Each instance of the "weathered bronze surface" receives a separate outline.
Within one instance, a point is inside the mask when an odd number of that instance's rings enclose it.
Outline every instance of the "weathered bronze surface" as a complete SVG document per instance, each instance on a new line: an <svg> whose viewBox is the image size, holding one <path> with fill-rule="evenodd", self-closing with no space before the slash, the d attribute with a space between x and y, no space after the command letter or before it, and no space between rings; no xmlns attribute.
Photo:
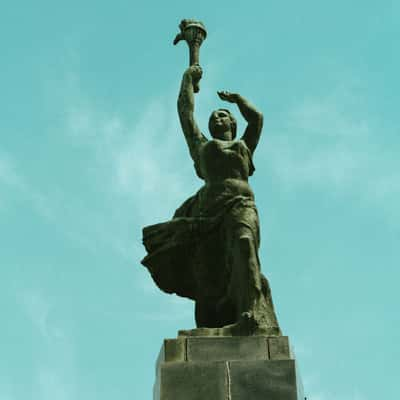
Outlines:
<svg viewBox="0 0 400 400"><path fill-rule="evenodd" d="M240 139L236 139L236 121L228 109L219 109L211 113L208 126L212 139L207 139L200 130L194 118L194 95L203 72L199 64L199 48L206 35L204 25L194 20L184 20L175 42L184 39L188 42L190 51L190 65L183 75L178 101L178 112L181 125L198 176L205 183L196 194L188 199L178 208L170 221L145 227L143 231L143 241L148 253L142 262L148 269L159 288L166 292L189 298L195 301L195 318L198 329L179 332L184 336L281 335L274 310L269 283L261 273L258 252L260 238L259 231L259 221L253 192L247 180L255 170L252 159L259 140L263 124L263 116L252 104L239 94L225 91L217 92L220 99L237 105L243 117L248 125Z"/></svg>

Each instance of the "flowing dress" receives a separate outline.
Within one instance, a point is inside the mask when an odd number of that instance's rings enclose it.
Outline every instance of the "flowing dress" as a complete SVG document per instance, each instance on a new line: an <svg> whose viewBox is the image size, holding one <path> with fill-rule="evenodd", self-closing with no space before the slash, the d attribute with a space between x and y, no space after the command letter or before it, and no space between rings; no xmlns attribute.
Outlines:
<svg viewBox="0 0 400 400"><path fill-rule="evenodd" d="M254 314L259 323L278 332L279 328L273 308L268 282L261 273L258 252L260 240L259 221L253 193L248 183L248 178L254 171L251 152L243 140L227 141L214 139L205 142L201 147L195 162L195 168L199 176L205 180L205 185L193 196L188 199L178 208L170 221L143 228L143 242L148 253L142 262L149 270L155 282L163 291L196 300L196 321L198 326L223 326L237 322L241 314L248 311ZM244 237L249 245L248 254L242 257L240 242Z"/></svg>

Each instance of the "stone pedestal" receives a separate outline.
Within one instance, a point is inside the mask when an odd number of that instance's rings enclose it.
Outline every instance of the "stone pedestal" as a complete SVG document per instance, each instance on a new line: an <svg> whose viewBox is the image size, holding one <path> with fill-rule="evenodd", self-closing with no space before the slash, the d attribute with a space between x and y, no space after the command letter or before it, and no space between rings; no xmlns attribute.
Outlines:
<svg viewBox="0 0 400 400"><path fill-rule="evenodd" d="M154 400L304 400L301 382L299 378L295 359L291 353L287 337L249 336L251 337L180 337L176 339L166 339L161 349L157 364L157 376L154 388Z"/></svg>

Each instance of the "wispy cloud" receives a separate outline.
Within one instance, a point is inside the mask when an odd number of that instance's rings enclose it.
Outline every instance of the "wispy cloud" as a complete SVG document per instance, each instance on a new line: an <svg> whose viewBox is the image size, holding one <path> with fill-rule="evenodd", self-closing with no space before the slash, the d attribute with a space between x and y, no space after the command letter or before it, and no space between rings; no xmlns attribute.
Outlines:
<svg viewBox="0 0 400 400"><path fill-rule="evenodd" d="M194 171L190 167L191 161L187 155L188 166L183 168L180 161L179 151L187 156L184 138L178 127L175 106L168 96L154 99L144 106L137 121L122 115L111 114L104 110L100 110L77 89L77 95L70 99L71 104L66 107L64 126L67 137L73 146L84 146L88 159L86 163L86 178L93 191L97 193L103 205L109 209L106 215L93 210L75 210L87 221L86 226L91 226L92 236L110 245L124 257L132 259L133 253L140 250L133 243L140 243L141 226L169 219L177 206L193 191L196 180ZM128 224L130 231L129 238L121 229Z"/></svg>
<svg viewBox="0 0 400 400"><path fill-rule="evenodd" d="M31 323L32 331L39 331L42 340L40 345L41 351L37 358L37 369L34 373L34 385L33 389L34 397L43 400L57 399L58 400L72 400L76 398L75 387L75 353L74 344L70 335L64 327L55 322L54 315L53 305L42 289L34 288L17 288L15 294L22 309Z"/></svg>
<svg viewBox="0 0 400 400"><path fill-rule="evenodd" d="M377 207L388 213L399 212L397 204L400 199L400 167L398 158L390 143L391 132L379 118L368 110L363 97L356 89L343 87L321 97L307 98L288 112L287 120L280 130L269 137L268 148L264 154L265 162L279 181L288 188L311 187L318 187L325 191L357 198L366 205Z"/></svg>
<svg viewBox="0 0 400 400"><path fill-rule="evenodd" d="M115 224L116 230L121 228L121 223L130 224L130 237L114 235L109 239L119 251L132 258L133 252L143 254L143 249L133 248L135 242L140 243L141 228L146 225L169 219L177 207L201 186L201 182L196 176L183 134L178 121L176 106L176 90L178 82L170 92L149 100L147 104L142 103L135 119L122 113L112 113L99 107L81 89L77 76L69 84L69 96L65 101L62 125L65 133L72 146L83 146L87 155L87 171L97 186L100 182L101 187L93 188L108 205L109 212L105 215L92 216L98 228L94 234L106 238L110 231L110 224ZM199 106L200 119L206 121L212 99L216 100L217 96L209 90L204 90ZM91 212L82 217L88 219ZM93 225L89 220L87 225ZM206 114L200 110L206 110Z"/></svg>
<svg viewBox="0 0 400 400"><path fill-rule="evenodd" d="M172 95L155 98L143 107L138 120L132 121L119 116L109 116L104 119L104 114L92 108L74 107L69 114L67 126L74 140L86 140L96 133L96 140L91 144L97 155L97 161L102 160L97 166L98 172L108 179L108 187L110 191L119 196L130 199L134 207L133 212L142 221L163 217L167 219L183 199L188 190L196 180L189 156L185 158L186 165L182 165L181 158L186 156L187 151L185 141L177 120L175 101ZM122 200L117 198L116 202Z"/></svg>
<svg viewBox="0 0 400 400"><path fill-rule="evenodd" d="M111 113L96 106L94 101L83 92L80 86L79 76L69 80L69 92L73 94L67 99L65 129L72 141L85 145L95 156L93 167L103 179L104 185L114 196L113 201L120 204L129 205L139 223L150 223L169 218L182 201L194 192L201 184L196 175L178 119L176 107L178 80L172 84L169 92L157 96L140 105L140 112L133 118L121 113ZM218 98L216 93L207 86L196 100L196 115L202 127L207 126L208 115Z"/></svg>
<svg viewBox="0 0 400 400"><path fill-rule="evenodd" d="M50 309L50 306L41 293L37 291L30 290L26 290L19 294L19 298L22 303L23 309L26 311L27 315L32 323L40 332L43 337L48 337L48 317Z"/></svg>
<svg viewBox="0 0 400 400"><path fill-rule="evenodd" d="M27 181L22 173L18 171L17 164L13 157L9 153L0 152L0 190L11 189L20 193L32 206L40 215L47 219L50 219L54 216L52 208L49 203L47 197L39 190L35 188Z"/></svg>
<svg viewBox="0 0 400 400"><path fill-rule="evenodd" d="M119 243L117 239L108 235L106 227L97 229L97 234L93 233L99 224L97 215L90 211L85 209L75 201L73 193L49 193L27 180L23 172L18 169L18 165L15 159L11 155L4 153L0 153L0 193L3 192L4 198L13 195L23 199L24 203L40 216L51 223L68 238L93 252L96 251L99 239L103 241L107 241L113 249L117 251L120 255L126 256L126 251L123 245ZM90 223L86 224L86 229L78 229L72 222L78 220L78 214L81 216L92 217Z"/></svg>
<svg viewBox="0 0 400 400"><path fill-rule="evenodd" d="M11 159L8 154L2 153L0 153L0 182L5 185L5 184L10 185L19 185L19 178L15 171L12 160Z"/></svg>
<svg viewBox="0 0 400 400"><path fill-rule="evenodd" d="M114 152L113 156L115 180L115 189L121 193L130 195L134 202L138 218L144 222L156 221L161 218L166 219L170 217L174 210L188 193L188 188L192 187L195 180L194 172L190 168L191 161L187 158L188 165L183 166L181 160L182 150L186 150L183 136L178 126L175 109L169 106L169 100L157 99L147 106L140 119L129 132L129 139L125 144Z"/></svg>
<svg viewBox="0 0 400 400"><path fill-rule="evenodd" d="M40 400L72 400L76 399L76 392L74 386L69 382L67 382L66 377L67 374L50 367L43 367L38 370L36 382L37 384L37 390Z"/></svg>

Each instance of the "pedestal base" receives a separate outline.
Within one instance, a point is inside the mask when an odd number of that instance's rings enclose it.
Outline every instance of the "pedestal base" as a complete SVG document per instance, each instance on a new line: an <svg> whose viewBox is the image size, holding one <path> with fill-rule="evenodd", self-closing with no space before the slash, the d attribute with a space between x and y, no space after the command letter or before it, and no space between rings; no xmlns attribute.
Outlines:
<svg viewBox="0 0 400 400"><path fill-rule="evenodd" d="M176 339L168 339L164 341L157 363L157 377L154 389L154 400L304 400L301 383L297 371L296 362L290 351L288 338L283 336L268 337L264 336L252 336L248 337L180 337Z"/></svg>

